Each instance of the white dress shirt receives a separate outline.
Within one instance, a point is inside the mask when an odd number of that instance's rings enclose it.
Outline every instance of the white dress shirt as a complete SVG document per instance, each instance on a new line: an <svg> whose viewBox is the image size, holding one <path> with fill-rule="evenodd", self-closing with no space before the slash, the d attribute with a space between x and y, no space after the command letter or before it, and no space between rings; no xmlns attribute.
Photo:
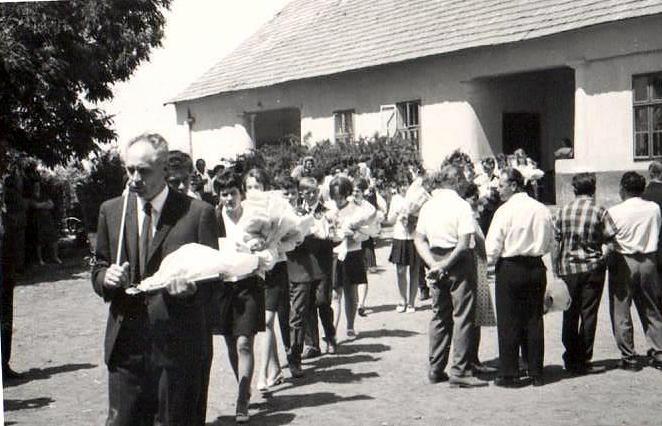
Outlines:
<svg viewBox="0 0 662 426"><path fill-rule="evenodd" d="M632 197L608 209L608 212L616 226L617 231L616 238L617 246L615 250L622 254L652 253L657 251L660 226L661 226L662 220L659 206L654 202L644 200L639 197Z"/></svg>
<svg viewBox="0 0 662 426"><path fill-rule="evenodd" d="M486 249L488 260L493 263L499 258L505 258L519 256L526 256L535 257L542 256L551 250L553 238L553 225L551 212L546 206L524 193L520 192L513 195L496 211L486 237Z"/></svg>
<svg viewBox="0 0 662 426"><path fill-rule="evenodd" d="M417 225L416 232L423 235L427 238L430 248L438 248L449 249L453 248L457 245L460 236L471 234L475 232L473 213L471 206L454 191L450 189L438 189L433 191L431 199L424 204L420 211Z"/></svg>
<svg viewBox="0 0 662 426"><path fill-rule="evenodd" d="M413 240L413 234L407 231L402 216L407 214L404 211L407 203L404 197L399 194L394 194L391 199L390 205L388 211L387 221L393 224L392 238L399 240Z"/></svg>
<svg viewBox="0 0 662 426"><path fill-rule="evenodd" d="M152 220L151 224L152 232L152 236L155 235L158 223L166 200L169 192L168 184L166 184L163 190L159 193L150 201L152 208L151 216ZM140 237L142 233L142 224L145 218L144 206L148 201L138 197L137 198L138 231Z"/></svg>

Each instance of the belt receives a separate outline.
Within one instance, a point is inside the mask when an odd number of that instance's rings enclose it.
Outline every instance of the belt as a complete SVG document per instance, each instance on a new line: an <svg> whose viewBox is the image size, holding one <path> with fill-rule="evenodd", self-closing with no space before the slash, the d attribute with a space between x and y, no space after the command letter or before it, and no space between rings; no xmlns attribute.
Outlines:
<svg viewBox="0 0 662 426"><path fill-rule="evenodd" d="M438 247L432 247L430 250L433 254L442 255L446 254L452 251L455 247L446 248Z"/></svg>

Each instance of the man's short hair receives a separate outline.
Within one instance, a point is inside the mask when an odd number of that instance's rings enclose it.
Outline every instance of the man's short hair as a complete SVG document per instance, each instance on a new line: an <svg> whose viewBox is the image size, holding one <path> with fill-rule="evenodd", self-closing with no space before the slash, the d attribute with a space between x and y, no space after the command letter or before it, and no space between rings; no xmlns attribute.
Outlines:
<svg viewBox="0 0 662 426"><path fill-rule="evenodd" d="M501 173L506 176L507 181L511 183L515 183L519 192L525 189L525 184L523 175L517 169L513 168L505 168Z"/></svg>
<svg viewBox="0 0 662 426"><path fill-rule="evenodd" d="M648 168L649 174L651 179L654 179L658 180L662 178L662 162L655 160L650 163L650 164Z"/></svg>
<svg viewBox="0 0 662 426"><path fill-rule="evenodd" d="M279 189L285 191L298 191L298 181L294 178L288 175L280 175L275 178L275 186Z"/></svg>
<svg viewBox="0 0 662 426"><path fill-rule="evenodd" d="M185 172L189 174L193 172L193 166L191 157L187 154L181 151L177 150L172 150L168 152L168 167L170 171L180 171Z"/></svg>
<svg viewBox="0 0 662 426"><path fill-rule="evenodd" d="M635 196L640 196L644 192L646 185L646 180L643 176L636 172L631 171L623 174L620 183L621 188L630 195Z"/></svg>
<svg viewBox="0 0 662 426"><path fill-rule="evenodd" d="M308 177L304 177L300 178L298 182L299 188L316 188L318 187L318 183L316 179L312 177L306 176Z"/></svg>
<svg viewBox="0 0 662 426"><path fill-rule="evenodd" d="M168 148L168 142L160 134L156 133L144 133L128 141L122 153L122 157L125 159L126 153L131 146L139 142L146 142L150 144L155 150L160 160L167 161L169 149Z"/></svg>
<svg viewBox="0 0 662 426"><path fill-rule="evenodd" d="M360 178L356 180L355 183L356 188L363 192L367 190L369 187L369 183L367 179L363 178Z"/></svg>
<svg viewBox="0 0 662 426"><path fill-rule="evenodd" d="M594 196L596 189L596 177L595 173L590 173L586 172L584 173L579 173L574 175L572 179L572 185L576 196L583 195Z"/></svg>
<svg viewBox="0 0 662 426"><path fill-rule="evenodd" d="M443 165L439 171L434 175L433 182L435 188L443 187L456 189L463 175L459 167L451 163Z"/></svg>
<svg viewBox="0 0 662 426"><path fill-rule="evenodd" d="M226 169L214 180L213 185L214 192L217 194L225 190L230 190L234 188L238 190L243 193L241 177L231 169Z"/></svg>
<svg viewBox="0 0 662 426"><path fill-rule="evenodd" d="M487 157L481 160L481 164L484 166L489 166L493 168L496 166L495 161L496 160L492 157Z"/></svg>

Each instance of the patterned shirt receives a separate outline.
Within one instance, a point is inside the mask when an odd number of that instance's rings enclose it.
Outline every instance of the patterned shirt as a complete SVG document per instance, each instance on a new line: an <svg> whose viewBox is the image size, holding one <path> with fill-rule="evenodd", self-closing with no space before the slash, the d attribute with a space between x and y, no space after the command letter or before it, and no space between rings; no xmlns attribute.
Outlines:
<svg viewBox="0 0 662 426"><path fill-rule="evenodd" d="M555 237L560 247L557 268L558 275L562 276L593 271L599 267L602 261L602 244L615 237L617 231L614 223L606 209L597 205L592 197L580 196L573 201L561 208L555 221Z"/></svg>

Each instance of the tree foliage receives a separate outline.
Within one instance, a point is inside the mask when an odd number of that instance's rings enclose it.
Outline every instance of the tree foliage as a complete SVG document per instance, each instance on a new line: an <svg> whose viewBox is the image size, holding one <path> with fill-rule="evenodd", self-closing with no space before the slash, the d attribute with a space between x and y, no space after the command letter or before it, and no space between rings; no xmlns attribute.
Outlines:
<svg viewBox="0 0 662 426"><path fill-rule="evenodd" d="M64 163L71 158L84 157L96 148L96 143L110 142L116 136L110 128L112 118L94 106L95 102L111 99L113 83L126 80L140 63L148 58L151 48L159 46L163 35L164 9L168 9L172 0L70 0L56 2L6 3L0 4L0 136L5 138L8 146L38 157L49 165Z"/></svg>

